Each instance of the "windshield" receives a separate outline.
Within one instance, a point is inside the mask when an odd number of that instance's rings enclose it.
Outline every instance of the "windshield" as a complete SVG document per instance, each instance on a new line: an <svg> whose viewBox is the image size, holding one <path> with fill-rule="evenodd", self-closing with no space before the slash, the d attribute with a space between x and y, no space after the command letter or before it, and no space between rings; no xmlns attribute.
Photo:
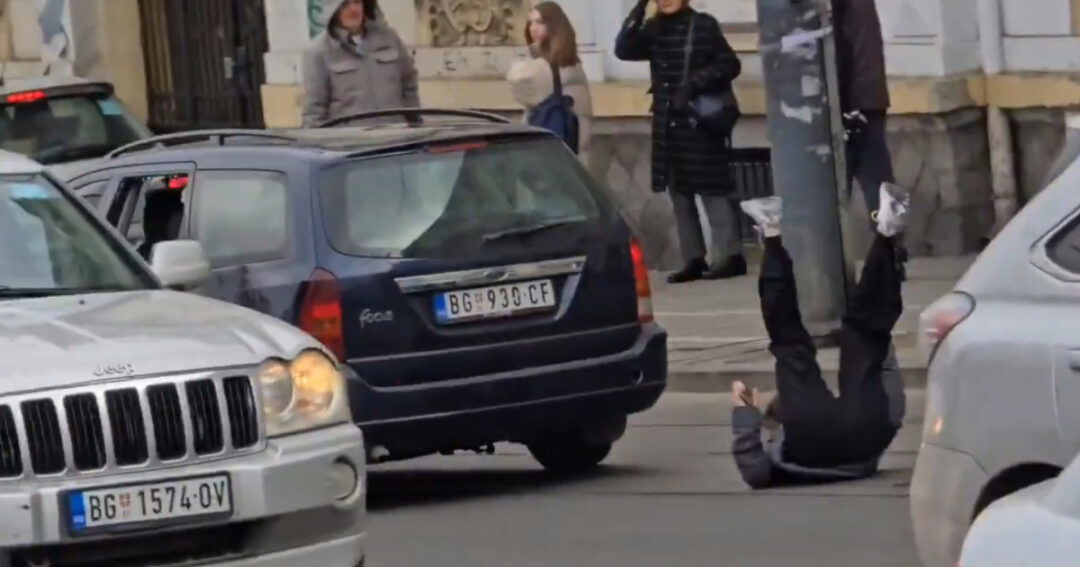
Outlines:
<svg viewBox="0 0 1080 567"><path fill-rule="evenodd" d="M466 258L489 246L515 242L589 226L592 221L608 218L612 209L602 191L558 140L534 139L526 141L469 144L351 162L327 170L322 183L322 210L333 247L344 254L367 256L419 258Z"/></svg>
<svg viewBox="0 0 1080 567"><path fill-rule="evenodd" d="M28 296L144 289L151 286L150 280L144 271L137 267L129 255L94 222L87 211L81 208L47 179L39 175L15 176L0 176L0 267L0 298L24 295Z"/></svg>
<svg viewBox="0 0 1080 567"><path fill-rule="evenodd" d="M0 148L29 156L44 165L102 157L120 146L149 137L151 132L135 119L116 98L102 94L89 94L76 96L48 97L42 94L41 98L25 97L26 102L11 104L0 104Z"/></svg>

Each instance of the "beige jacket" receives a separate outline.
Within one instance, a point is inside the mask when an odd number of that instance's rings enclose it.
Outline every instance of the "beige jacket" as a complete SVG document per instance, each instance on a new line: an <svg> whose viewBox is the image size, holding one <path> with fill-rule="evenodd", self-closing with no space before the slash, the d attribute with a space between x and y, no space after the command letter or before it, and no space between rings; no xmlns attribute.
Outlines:
<svg viewBox="0 0 1080 567"><path fill-rule="evenodd" d="M330 120L352 114L398 108L419 108L418 75L411 53L394 30L381 19L368 23L368 28L358 47L342 36L341 30L325 31L315 38L304 54L302 69L302 84L304 91L302 110L304 127L313 127Z"/></svg>
<svg viewBox="0 0 1080 567"><path fill-rule="evenodd" d="M554 91L553 73L548 62L543 57L515 62L511 67L507 76L514 99L525 108L526 113L549 97ZM565 94L573 98L575 102L574 108L579 118L579 160L594 174L590 158L593 110L592 101L587 77L580 64L573 67L559 69Z"/></svg>

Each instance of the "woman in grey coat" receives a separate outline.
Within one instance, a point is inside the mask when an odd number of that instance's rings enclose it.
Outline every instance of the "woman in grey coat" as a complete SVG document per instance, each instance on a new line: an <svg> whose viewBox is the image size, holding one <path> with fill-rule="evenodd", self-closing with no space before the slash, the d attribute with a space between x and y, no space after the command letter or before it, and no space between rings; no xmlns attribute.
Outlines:
<svg viewBox="0 0 1080 567"><path fill-rule="evenodd" d="M304 95L302 116L304 127L314 127L331 120L353 114L390 109L419 107L418 76L412 55L398 35L386 22L377 5L377 0L323 0L323 16L327 22L326 30L314 39L304 54L302 67Z"/></svg>

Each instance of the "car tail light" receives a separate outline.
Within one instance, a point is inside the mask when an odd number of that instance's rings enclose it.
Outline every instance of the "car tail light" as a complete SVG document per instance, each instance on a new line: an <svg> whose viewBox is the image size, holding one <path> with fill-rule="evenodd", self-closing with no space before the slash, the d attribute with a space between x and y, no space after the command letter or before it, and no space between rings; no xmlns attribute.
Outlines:
<svg viewBox="0 0 1080 567"><path fill-rule="evenodd" d="M649 273L645 262L643 250L636 239L631 239L630 246L630 250L632 259L638 304L638 316L639 322L644 323L652 322L654 318L651 287L649 277Z"/></svg>
<svg viewBox="0 0 1080 567"><path fill-rule="evenodd" d="M922 312L919 323L919 341L921 349L928 360L932 360L942 342L953 330L973 313L975 306L974 298L964 292L954 292L937 300Z"/></svg>
<svg viewBox="0 0 1080 567"><path fill-rule="evenodd" d="M464 152L486 148L489 144L485 141L471 141L467 142L463 142L428 146L427 151L432 154L443 154Z"/></svg>
<svg viewBox="0 0 1080 567"><path fill-rule="evenodd" d="M189 181L189 177L185 175L170 178L167 183L167 188L170 190L182 190L187 188Z"/></svg>
<svg viewBox="0 0 1080 567"><path fill-rule="evenodd" d="M29 91L10 94L6 98L6 102L10 104L24 104L36 102L43 100L47 97L46 93L43 91L37 90L39 91Z"/></svg>
<svg viewBox="0 0 1080 567"><path fill-rule="evenodd" d="M341 361L345 361L345 349L343 331L343 322L340 290L336 275L321 269L316 269L309 278L300 311L299 327L321 342Z"/></svg>

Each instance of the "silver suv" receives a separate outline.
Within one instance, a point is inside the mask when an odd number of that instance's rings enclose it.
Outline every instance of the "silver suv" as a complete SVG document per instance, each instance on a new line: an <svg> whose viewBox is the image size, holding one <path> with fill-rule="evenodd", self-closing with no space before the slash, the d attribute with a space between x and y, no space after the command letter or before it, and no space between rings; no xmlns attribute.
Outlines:
<svg viewBox="0 0 1080 567"><path fill-rule="evenodd" d="M0 566L62 565L216 565L353 567L363 564L365 532L363 435L352 423L342 367L311 337L277 320L234 306L175 291L199 288L210 275L200 244L182 240L158 244L150 270L91 211L44 172L41 165L12 153L0 152L0 501Z"/></svg>

